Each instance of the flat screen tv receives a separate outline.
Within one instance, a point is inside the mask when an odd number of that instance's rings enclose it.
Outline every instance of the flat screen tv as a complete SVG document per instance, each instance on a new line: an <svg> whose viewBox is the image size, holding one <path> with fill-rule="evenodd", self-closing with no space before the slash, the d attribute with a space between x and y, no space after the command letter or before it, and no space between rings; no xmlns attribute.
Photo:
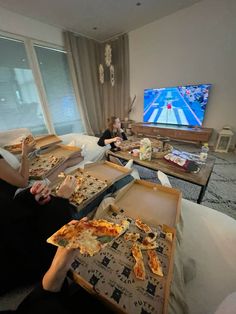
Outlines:
<svg viewBox="0 0 236 314"><path fill-rule="evenodd" d="M143 121L147 122L178 125L181 126L202 126L203 121L209 94L211 84L200 84L198 85L191 85L171 87L164 88L146 89L144 91L144 106Z"/></svg>

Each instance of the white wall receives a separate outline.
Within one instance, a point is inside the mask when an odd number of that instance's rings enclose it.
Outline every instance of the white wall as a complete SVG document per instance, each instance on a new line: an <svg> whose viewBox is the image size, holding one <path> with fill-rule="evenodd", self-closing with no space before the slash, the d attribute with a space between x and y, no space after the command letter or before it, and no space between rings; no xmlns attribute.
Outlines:
<svg viewBox="0 0 236 314"><path fill-rule="evenodd" d="M35 20L12 12L0 7L0 31L10 32L14 34L21 35L35 39L46 42L61 46L63 46L63 42L62 31L61 29Z"/></svg>
<svg viewBox="0 0 236 314"><path fill-rule="evenodd" d="M144 88L175 86L176 85L196 83L213 83L203 126L220 129L226 124L232 126L236 132L236 0L205 0L185 9L179 11L162 19L135 30L129 33L130 47L130 64L131 96L137 94L136 106L131 116L135 121L142 121L143 105L143 92Z"/></svg>

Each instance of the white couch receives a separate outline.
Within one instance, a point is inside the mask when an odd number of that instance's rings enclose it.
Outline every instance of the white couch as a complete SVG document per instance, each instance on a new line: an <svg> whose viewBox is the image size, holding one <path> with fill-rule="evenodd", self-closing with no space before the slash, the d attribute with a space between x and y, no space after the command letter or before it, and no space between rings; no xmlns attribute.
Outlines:
<svg viewBox="0 0 236 314"><path fill-rule="evenodd" d="M81 148L82 148L82 155L85 159L77 165L69 168L67 171L71 171L79 167L82 168L87 163L91 162L95 162L103 159L105 156L106 151L110 149L110 145L109 145L102 147L97 144L97 143L99 139L100 138L92 136L76 133L72 133L60 136L60 138L65 145L77 146Z"/></svg>

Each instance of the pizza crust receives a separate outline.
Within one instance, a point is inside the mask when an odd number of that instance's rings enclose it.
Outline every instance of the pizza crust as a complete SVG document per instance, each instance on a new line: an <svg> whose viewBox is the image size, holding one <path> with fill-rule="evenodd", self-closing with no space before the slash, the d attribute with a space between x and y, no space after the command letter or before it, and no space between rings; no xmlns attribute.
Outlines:
<svg viewBox="0 0 236 314"><path fill-rule="evenodd" d="M146 233L152 232L152 230L147 224L143 223L140 219L136 219L135 222L135 224L138 228Z"/></svg>
<svg viewBox="0 0 236 314"><path fill-rule="evenodd" d="M157 275L161 277L163 277L163 273L161 265L161 263L155 250L149 250L147 251L148 257L148 264L152 272Z"/></svg>

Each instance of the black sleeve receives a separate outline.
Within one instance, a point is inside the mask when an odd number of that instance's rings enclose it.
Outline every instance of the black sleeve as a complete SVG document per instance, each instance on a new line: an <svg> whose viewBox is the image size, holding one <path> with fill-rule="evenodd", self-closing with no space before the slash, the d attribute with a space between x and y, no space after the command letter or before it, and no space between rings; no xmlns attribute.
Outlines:
<svg viewBox="0 0 236 314"><path fill-rule="evenodd" d="M99 146L106 146L105 141L107 139L111 139L112 137L111 133L109 129L106 129L102 135L97 143Z"/></svg>
<svg viewBox="0 0 236 314"><path fill-rule="evenodd" d="M127 137L125 133L125 132L122 132L121 134L122 138L124 141L129 139Z"/></svg>
<svg viewBox="0 0 236 314"><path fill-rule="evenodd" d="M65 304L66 292L67 288L64 286L67 286L66 282L64 282L62 289L60 292L51 292L44 290L41 283L36 287L34 289L24 300L19 306L16 312L18 314L30 314L35 313L33 314L49 313L68 314L70 313L68 309L66 308Z"/></svg>
<svg viewBox="0 0 236 314"><path fill-rule="evenodd" d="M0 159L3 159L2 155L0 155Z"/></svg>

